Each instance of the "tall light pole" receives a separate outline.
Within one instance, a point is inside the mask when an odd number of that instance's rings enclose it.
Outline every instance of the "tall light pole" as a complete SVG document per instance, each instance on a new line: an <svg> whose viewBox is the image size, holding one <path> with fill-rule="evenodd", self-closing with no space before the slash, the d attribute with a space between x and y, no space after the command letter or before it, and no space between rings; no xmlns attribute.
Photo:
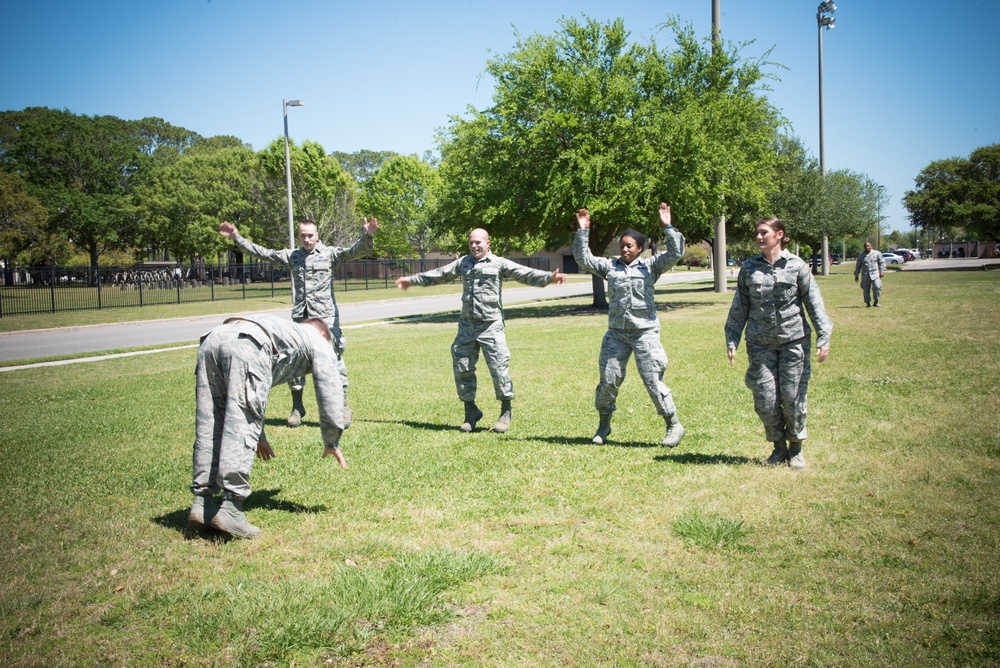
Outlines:
<svg viewBox="0 0 1000 668"><path fill-rule="evenodd" d="M296 248L295 238L293 214L292 191L290 161L287 107L291 106L304 106L303 100L283 100L284 133L285 145L286 179L287 199L289 238L289 248Z"/></svg>
<svg viewBox="0 0 1000 668"><path fill-rule="evenodd" d="M881 224L882 216L881 218L882 205L885 195L885 186L881 184L877 186L878 195L877 204L877 217L876 221L877 243L876 249L878 253L882 253L881 246Z"/></svg>
<svg viewBox="0 0 1000 668"><path fill-rule="evenodd" d="M835 19L832 15L838 7L830 0L825 0L819 4L817 13L818 35L818 63L819 85L819 158L822 184L825 188L824 128L823 120L823 82L822 33L824 28L829 30L834 28ZM828 236L824 231L821 250L822 275L829 275L829 243Z"/></svg>
<svg viewBox="0 0 1000 668"><path fill-rule="evenodd" d="M713 258L714 292L727 293L726 270L727 259L726 240L726 217L721 213L715 222L715 231L713 249ZM712 33L713 55L720 48L721 34L720 6L721 0L712 0Z"/></svg>

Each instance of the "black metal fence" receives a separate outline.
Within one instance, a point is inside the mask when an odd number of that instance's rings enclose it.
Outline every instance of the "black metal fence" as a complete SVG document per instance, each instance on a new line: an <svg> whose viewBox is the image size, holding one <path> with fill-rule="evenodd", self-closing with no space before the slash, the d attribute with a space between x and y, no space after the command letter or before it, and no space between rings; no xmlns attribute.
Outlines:
<svg viewBox="0 0 1000 668"><path fill-rule="evenodd" d="M24 268L14 267L0 268L0 317L62 311L133 307L181 303L284 296L290 299L291 291L288 268L283 265L268 263L246 263L217 266L189 265L77 268L41 267ZM335 290L362 290L393 287L397 278L441 267L449 263L451 259L412 259L408 260L372 260L348 262L338 265L333 277ZM517 263L548 271L549 258L516 258Z"/></svg>

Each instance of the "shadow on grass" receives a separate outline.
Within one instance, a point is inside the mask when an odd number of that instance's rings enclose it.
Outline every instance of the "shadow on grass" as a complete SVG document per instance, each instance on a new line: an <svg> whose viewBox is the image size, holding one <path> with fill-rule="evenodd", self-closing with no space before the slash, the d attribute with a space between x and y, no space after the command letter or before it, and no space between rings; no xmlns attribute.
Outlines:
<svg viewBox="0 0 1000 668"><path fill-rule="evenodd" d="M569 299L579 299L579 296L560 299L555 299L541 303L508 306L504 308L504 321L523 319L535 319L561 317L604 315L608 313L608 308L600 309L590 305L568 304L562 302ZM411 324L416 320L426 323L457 323L459 312L452 311L447 313L412 317L390 321L394 324ZM680 301L669 301L664 303L657 303L657 311L664 312L688 308L704 308L716 306L710 302Z"/></svg>
<svg viewBox="0 0 1000 668"><path fill-rule="evenodd" d="M753 463L759 463L759 459L754 459L742 456L682 452L678 453L674 452L670 452L654 457L654 461L671 462L679 464L702 465L724 465L735 466Z"/></svg>
<svg viewBox="0 0 1000 668"><path fill-rule="evenodd" d="M217 543L226 543L236 539L230 535L206 526L192 526L187 523L189 508L185 507L167 514L152 518L152 522L165 528L174 530L183 535L186 540L206 540Z"/></svg>
<svg viewBox="0 0 1000 668"><path fill-rule="evenodd" d="M328 507L322 504L309 506L277 498L281 492L281 488L274 489L254 490L244 504L244 510L260 509L280 511L292 513L317 513L327 511Z"/></svg>
<svg viewBox="0 0 1000 668"><path fill-rule="evenodd" d="M435 431L458 431L460 427L456 424L446 424L430 423L411 420L391 420L365 419L355 421L374 424L389 424L402 425L413 428ZM482 431L482 429L478 429L475 431Z"/></svg>
<svg viewBox="0 0 1000 668"><path fill-rule="evenodd" d="M281 511L298 514L303 513L317 513L327 511L328 507L324 505L309 506L277 498L282 489L274 489L254 490L244 504L244 511L259 509ZM228 540L232 538L228 535L206 527L192 528L187 522L189 507L185 507L166 514L151 518L152 522L165 528L172 529L184 534L186 538L203 537L208 536L222 540Z"/></svg>

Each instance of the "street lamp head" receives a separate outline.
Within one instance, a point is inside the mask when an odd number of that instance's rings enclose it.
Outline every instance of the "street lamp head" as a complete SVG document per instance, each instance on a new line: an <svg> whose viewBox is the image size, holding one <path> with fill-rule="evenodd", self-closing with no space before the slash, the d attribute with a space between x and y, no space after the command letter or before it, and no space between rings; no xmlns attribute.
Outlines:
<svg viewBox="0 0 1000 668"><path fill-rule="evenodd" d="M819 26L827 28L828 30L835 28L834 24L836 19L834 17L824 16L819 19Z"/></svg>
<svg viewBox="0 0 1000 668"><path fill-rule="evenodd" d="M304 102L301 100L295 99L297 100L289 100L284 104L287 106L303 106Z"/></svg>
<svg viewBox="0 0 1000 668"><path fill-rule="evenodd" d="M830 0L825 0L820 3L818 10L821 13L834 13L837 8L836 4Z"/></svg>

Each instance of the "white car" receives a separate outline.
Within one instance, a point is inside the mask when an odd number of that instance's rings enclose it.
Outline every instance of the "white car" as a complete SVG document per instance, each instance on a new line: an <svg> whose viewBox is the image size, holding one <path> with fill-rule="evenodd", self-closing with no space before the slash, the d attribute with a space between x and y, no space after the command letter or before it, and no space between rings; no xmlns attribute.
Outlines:
<svg viewBox="0 0 1000 668"><path fill-rule="evenodd" d="M905 259L902 257L893 253L883 253L882 256L884 261L886 265L893 265L900 264L900 265L905 263Z"/></svg>
<svg viewBox="0 0 1000 668"><path fill-rule="evenodd" d="M917 249L910 249L910 250L913 255L915 260L918 260L922 258L920 251Z"/></svg>

